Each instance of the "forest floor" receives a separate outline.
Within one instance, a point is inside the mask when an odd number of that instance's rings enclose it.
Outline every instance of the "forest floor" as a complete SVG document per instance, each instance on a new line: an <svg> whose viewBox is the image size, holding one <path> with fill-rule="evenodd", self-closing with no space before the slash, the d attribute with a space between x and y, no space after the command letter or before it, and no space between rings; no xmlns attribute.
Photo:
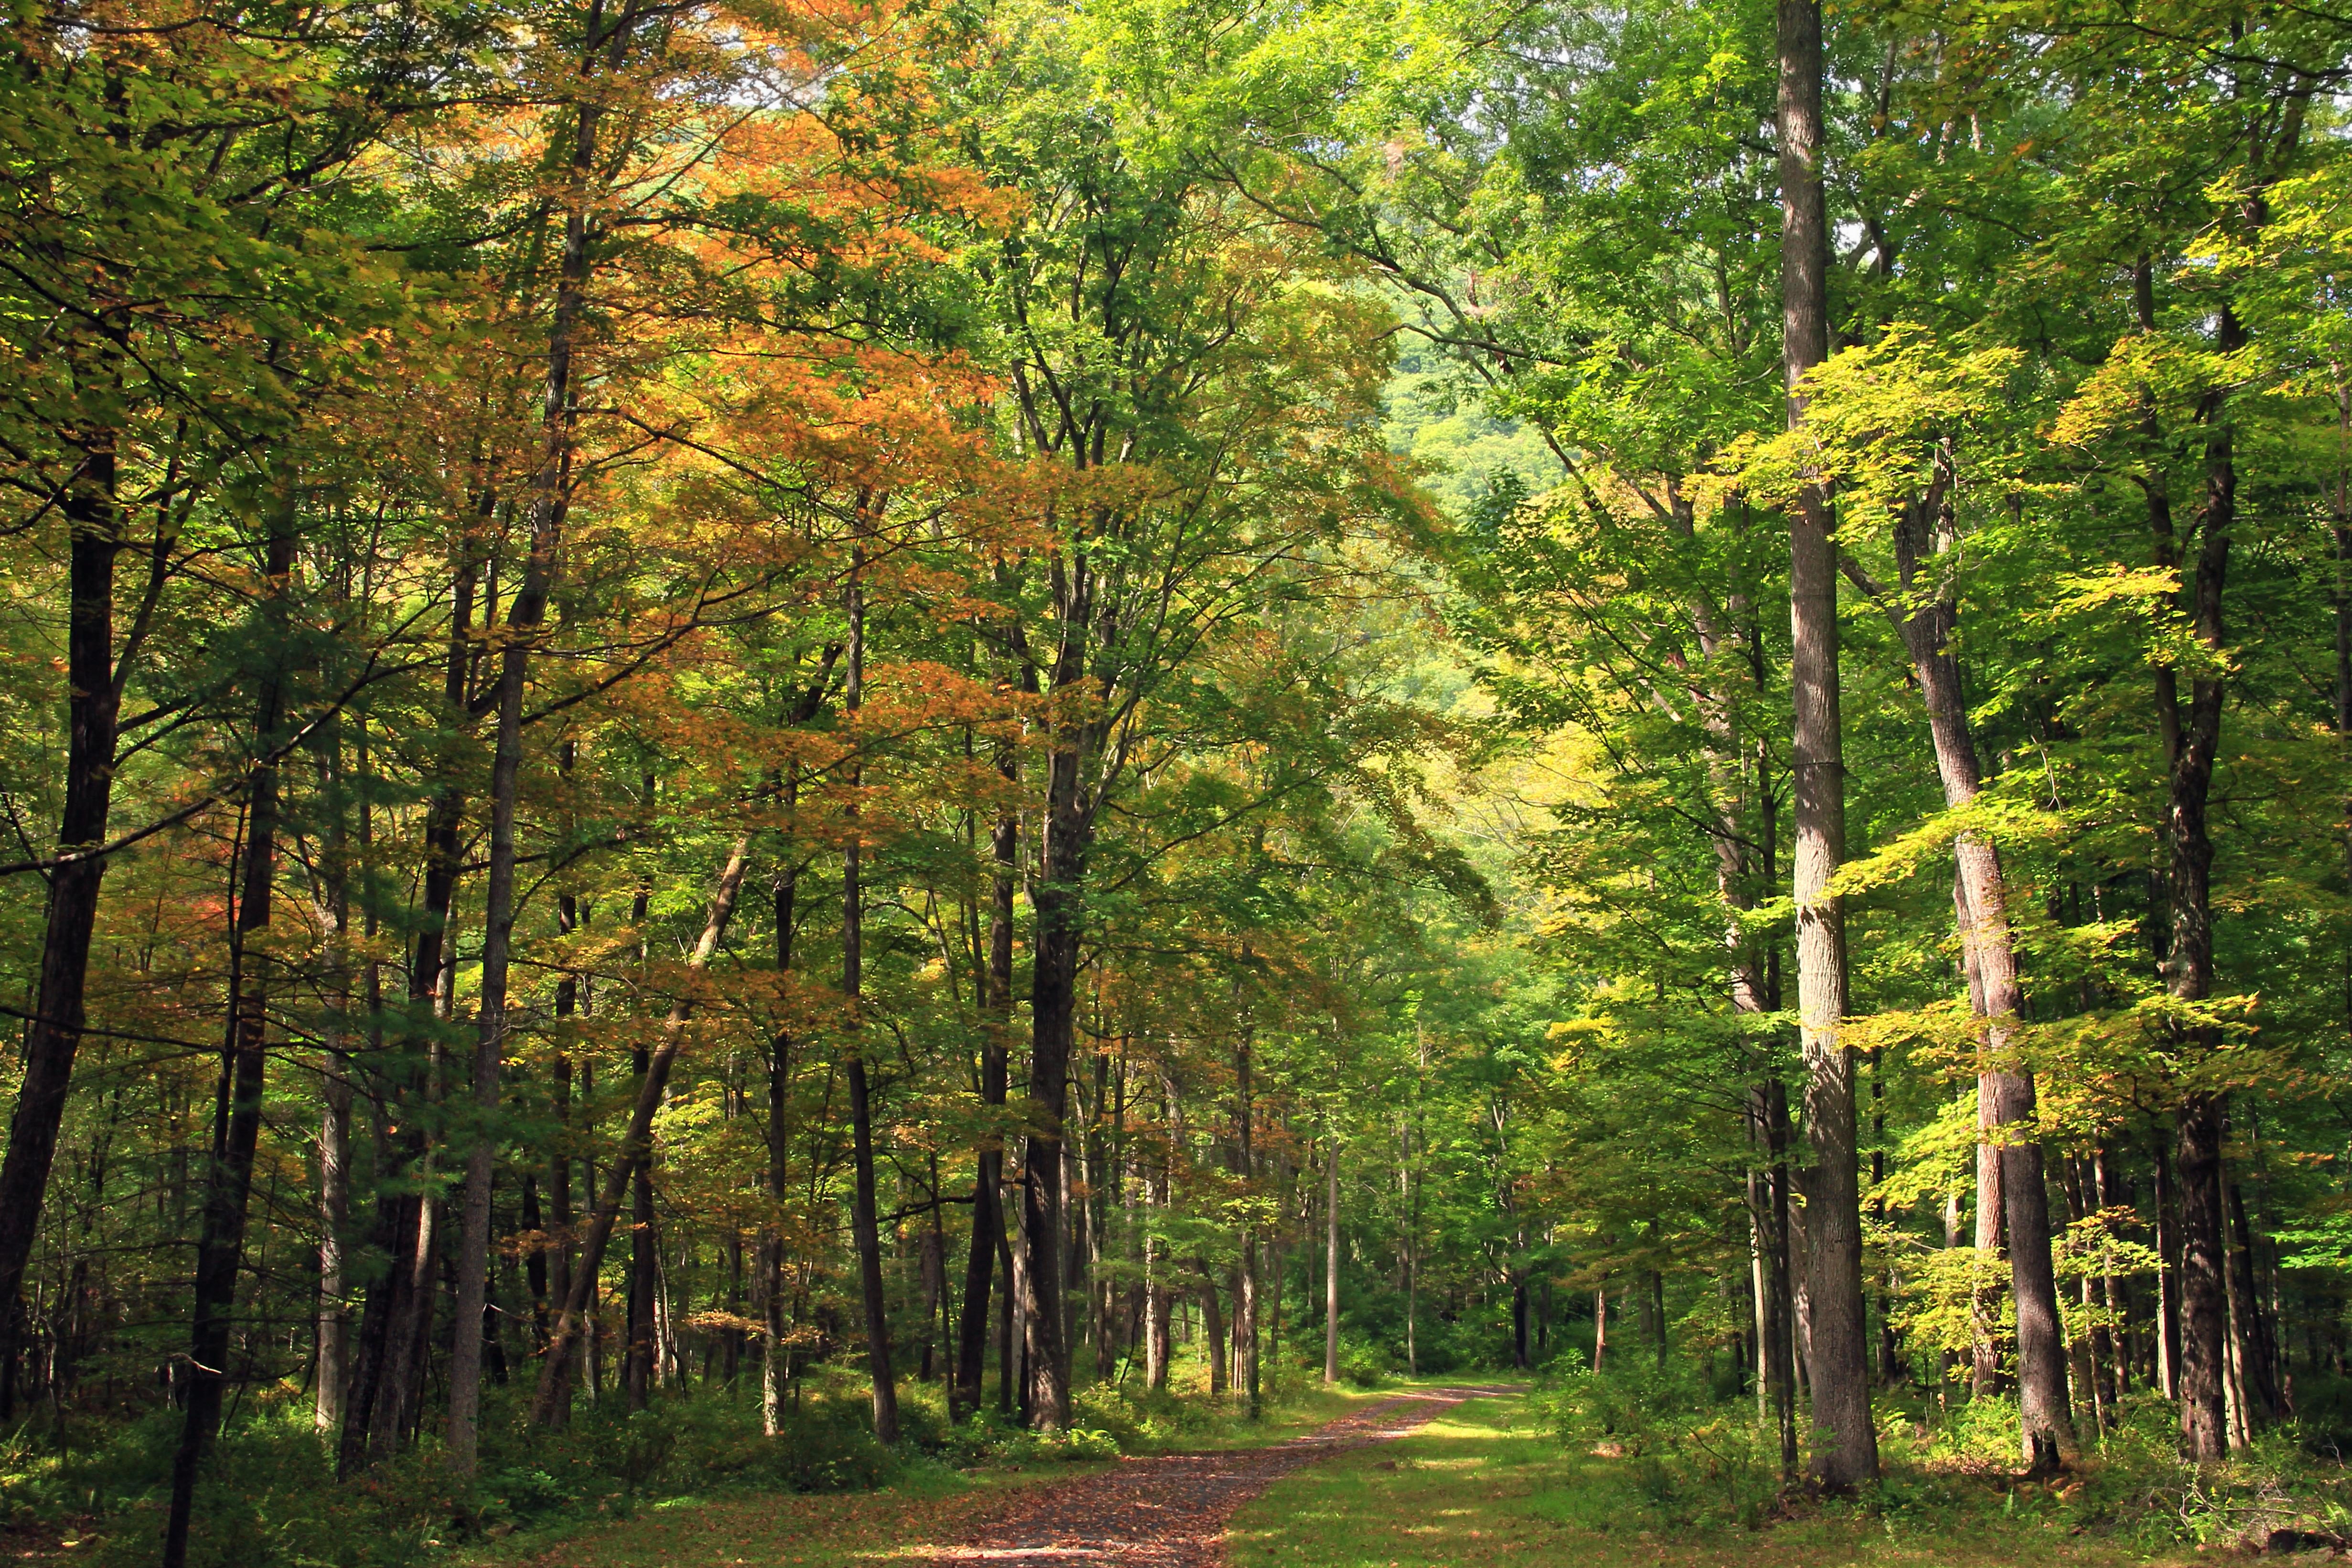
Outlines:
<svg viewBox="0 0 2352 1568"><path fill-rule="evenodd" d="M1228 1430L1186 1451L1100 1462L953 1471L935 1468L915 1470L878 1491L829 1496L764 1495L703 1501L690 1497L669 1500L633 1518L568 1533L560 1544L514 1542L470 1559L483 1568L837 1568L885 1563L937 1564L941 1568L1034 1568L1106 1561L1150 1568L1213 1568L1223 1560L1224 1529L1237 1508L1301 1467L1391 1439L1472 1397L1517 1388L1430 1384L1367 1393L1320 1390L1272 1409L1261 1426Z"/></svg>
<svg viewBox="0 0 2352 1568"><path fill-rule="evenodd" d="M514 1539L457 1559L473 1568L1516 1568L1537 1563L1601 1568L1991 1568L1997 1564L2050 1564L2056 1568L2177 1568L2200 1555L2167 1539L2136 1538L2072 1491L1898 1458L1883 1486L1854 1501L1772 1501L1743 1512L1610 1444L1566 1444L1526 1387L1451 1384L1433 1379L1367 1392L1311 1389L1271 1408L1264 1423L1222 1422L1173 1452L1114 1460L952 1468L912 1465L880 1490L832 1495L739 1494L670 1498L635 1515L527 1542Z"/></svg>

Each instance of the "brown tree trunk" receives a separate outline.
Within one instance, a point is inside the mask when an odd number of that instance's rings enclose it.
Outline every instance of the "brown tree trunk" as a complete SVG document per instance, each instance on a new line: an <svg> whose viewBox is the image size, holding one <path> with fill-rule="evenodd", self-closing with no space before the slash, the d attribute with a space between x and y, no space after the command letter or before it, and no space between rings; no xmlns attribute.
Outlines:
<svg viewBox="0 0 2352 1568"><path fill-rule="evenodd" d="M464 799L450 758L426 812L415 943L409 965L405 1014L400 1029L402 1057L377 1078L383 1113L404 1129L380 1166L372 1250L388 1260L384 1274L368 1289L338 1454L338 1473L346 1476L398 1448L416 1314L413 1297L420 1266L427 1266L432 1212L415 1176L431 1157L416 1099L425 1087L415 1080L420 1067L429 1078L437 1026L432 1013L441 980L458 875ZM461 535L455 546L452 607L445 654L442 719L452 733L465 721L478 565L471 535ZM486 484L476 507L477 520L491 516L495 497Z"/></svg>
<svg viewBox="0 0 2352 1568"><path fill-rule="evenodd" d="M2228 1215L2234 1243L2231 1252L2231 1293L2237 1304L2243 1385L2247 1399L2247 1426L2275 1424L2283 1413L2274 1335L2263 1306L2255 1270L2254 1236L2249 1222L2242 1187L2233 1179L2227 1183Z"/></svg>
<svg viewBox="0 0 2352 1568"><path fill-rule="evenodd" d="M105 429L84 435L79 473L65 492L61 508L69 531L67 643L67 774L57 862L51 867L35 1013L25 1028L22 1078L0 1173L0 1422L12 1417L23 1323L22 1287L34 1248L83 1025L89 959L106 861L101 854L110 814L123 672L116 669L113 626L114 574L124 527L117 496L116 433Z"/></svg>
<svg viewBox="0 0 2352 1568"><path fill-rule="evenodd" d="M1261 1416L1261 1393L1258 1359L1260 1326L1258 1239L1254 1222L1243 1225L1234 1300L1234 1332L1236 1377L1245 1395L1249 1417L1254 1421ZM1236 1085L1235 1170L1244 1184L1255 1186L1252 1030L1245 1024L1237 1044L1235 1059Z"/></svg>
<svg viewBox="0 0 2352 1568"><path fill-rule="evenodd" d="M1339 1354L1340 1233L1339 1213L1339 1145L1336 1134L1327 1139L1326 1204L1325 1355L1323 1379L1327 1385L1336 1385L1339 1378Z"/></svg>
<svg viewBox="0 0 2352 1568"><path fill-rule="evenodd" d="M2181 1428L2185 1450L2199 1462L2224 1458L2229 1447L2225 1383L2228 1334L2226 1235L2221 1164L2225 1113L2220 1095L2195 1091L2184 1096L2178 1113L2181 1263ZM2192 675L2188 703L2181 704L2176 672L2167 665L2155 670L2159 727L2170 762L2166 822L2170 939L2165 967L2168 991L2177 1001L2195 1003L2210 997L2213 978L2213 938L2210 885L2213 852L2206 810L2219 747L2225 684L2218 672ZM2234 449L2221 392L2207 398L2206 489L2188 607L2195 635L2218 659L2223 648L2222 598L2235 507ZM2245 338L2233 311L2223 308L2216 347L2225 354L2244 346ZM2192 1026L2179 1030L2179 1044L2193 1056L2209 1053L2218 1043L2210 1029ZM2169 513L2154 507L2160 566L2176 564Z"/></svg>
<svg viewBox="0 0 2352 1568"><path fill-rule="evenodd" d="M1081 938L1080 903L1092 831L1079 797L1081 754L1075 746L1057 746L1050 758L1041 873L1032 894L1035 934L1033 965L1033 1040L1029 1097L1035 1121L1026 1144L1024 1221L1028 1241L1026 1279L1027 1374L1031 1420L1043 1430L1067 1426L1069 1356L1063 1332L1062 1257L1063 1155Z"/></svg>
<svg viewBox="0 0 2352 1568"><path fill-rule="evenodd" d="M1196 1259L1192 1262L1200 1280L1200 1289L1206 1347L1205 1358L1209 1375L1209 1393L1213 1397L1223 1395L1227 1385L1227 1346L1224 1322L1215 1275L1205 1261Z"/></svg>
<svg viewBox="0 0 2352 1568"><path fill-rule="evenodd" d="M349 844L345 826L347 777L343 769L339 727L326 727L320 778L331 817L320 915L329 937L321 1065L322 1102L319 1135L319 1293L314 1342L313 1427L320 1435L337 1432L341 1423L347 1372L350 1318L346 1296L345 1244L349 1218L351 1115L353 1099L347 1040L353 1002L350 949Z"/></svg>
<svg viewBox="0 0 2352 1568"><path fill-rule="evenodd" d="M981 1099L985 1107L1003 1107L1008 1095L1015 901L1019 851L1019 816L1009 808L997 818L991 836L993 862L982 1045ZM955 1375L957 1400L965 1412L976 1412L982 1404L992 1279L1003 1242L1003 1146L1001 1136L992 1138L977 1152L971 1248L967 1257ZM1008 747L998 753L998 772L1008 785L1018 784L1018 754Z"/></svg>
<svg viewBox="0 0 2352 1568"><path fill-rule="evenodd" d="M790 1029L780 1027L769 1040L766 1133L768 1196L777 1213L761 1239L758 1260L763 1325L761 1405L763 1435L781 1435L791 1366L786 1324L785 1250L781 1216L790 1195L788 1165L793 1043ZM795 931L798 863L788 861L779 866L771 889L777 971L780 977L791 975ZM788 771L784 785L784 801L788 812L797 800L797 776Z"/></svg>
<svg viewBox="0 0 2352 1568"><path fill-rule="evenodd" d="M1762 1147L1765 1161L1753 1176L1752 1187L1759 1250L1757 1269L1759 1392L1777 1434L1782 1483L1793 1481L1800 1461L1795 1396L1796 1360L1788 1154L1791 1137L1784 1085L1775 1077L1750 1091L1749 1110L1755 1138Z"/></svg>
<svg viewBox="0 0 2352 1568"><path fill-rule="evenodd" d="M2158 1255L2158 1321L2157 1326L2158 1377L2160 1389L2168 1399L2180 1398L2181 1334L2179 1200L2173 1164L2174 1140L2168 1139L2160 1126L2150 1127L2149 1150L2153 1177Z"/></svg>
<svg viewBox="0 0 2352 1568"><path fill-rule="evenodd" d="M859 1010L862 1004L862 849L857 808L853 802L844 858L843 994L848 1012L847 1075L853 1134L854 1179L852 1226L859 1266L876 1437L886 1445L898 1439L898 1417L878 1228L870 1082L860 1032ZM848 648L843 711L853 725L860 709L865 663L865 613L862 547L853 558L847 597ZM863 775L853 761L848 780L853 799Z"/></svg>
<svg viewBox="0 0 2352 1568"><path fill-rule="evenodd" d="M547 1249L549 1292L547 1311L569 1297L574 1257L572 1180L572 1041L568 1031L583 1000L578 975L565 969L557 980L554 998L555 1046L551 1071L551 1109L556 1127L556 1143L549 1166L549 1202L553 1238ZM557 897L558 936L566 938L580 928L583 912L577 897L567 891ZM559 753L567 774L575 755L573 743L566 741ZM561 1419L568 1420L572 1387L567 1380L563 1389ZM543 1354L550 1322L541 1324L541 1350Z"/></svg>
<svg viewBox="0 0 2352 1568"><path fill-rule="evenodd" d="M2065 1343L2051 1250L2052 1230L2041 1143L2031 1134L2036 1117L2032 1073L2011 1058L2024 1005L2007 913L2007 889L1997 847L1980 834L1966 831L1955 840L1961 942L1989 1067L1979 1077L1980 1169L1989 1154L1997 1159L2017 1322L2022 1448L2032 1469L2046 1472L2072 1460L2078 1451L2069 1401ZM1906 507L1895 528L1898 568L1906 607L1887 606L1907 646L1923 696L1946 804L1956 811L1971 804L1981 791L1980 772L1950 640L1956 619L1951 585L1925 582L1930 540L1947 549L1953 532L1948 508L1951 474L1948 455L1938 454L1937 479L1925 497Z"/></svg>
<svg viewBox="0 0 2352 1568"><path fill-rule="evenodd" d="M673 1004L660 1041L640 1082L628 1124L582 1245L570 1291L554 1323L534 1396L530 1419L540 1427L554 1427L560 1418L561 1390L571 1375L571 1357L576 1352L604 1257L635 1165L651 1145L652 1124L695 1007L691 996L680 996ZM740 891L752 838L748 831L735 841L715 891L702 933L688 960L689 972L704 969L722 937Z"/></svg>
<svg viewBox="0 0 2352 1568"><path fill-rule="evenodd" d="M254 767L247 798L245 855L230 963L227 1034L215 1102L212 1154L195 1270L188 1383L183 1430L175 1454L162 1560L164 1568L185 1568L197 1471L219 1426L229 1355L232 1321L261 1118L268 1019L269 968L254 939L271 924L279 807L278 766L268 760L278 747L284 706L281 668L288 656L286 597L295 557L294 498L289 489L273 507L265 564L262 617L275 644L256 695L253 742Z"/></svg>
<svg viewBox="0 0 2352 1568"><path fill-rule="evenodd" d="M520 586L509 606L497 689L484 934L472 1077L474 1133L468 1150L457 1266L457 1328L450 1362L446 1438L448 1469L460 1479L472 1476L477 1454L483 1322L487 1306L491 1216L514 911L517 798L520 787L522 714L530 662L557 573L572 488L577 416L572 402L573 367L601 226L593 213L604 105L592 91L575 108L565 205L565 232L545 357L541 446L530 485L530 545ZM622 64L636 24L632 3L604 37L590 36L580 76L589 78L600 61L608 74Z"/></svg>

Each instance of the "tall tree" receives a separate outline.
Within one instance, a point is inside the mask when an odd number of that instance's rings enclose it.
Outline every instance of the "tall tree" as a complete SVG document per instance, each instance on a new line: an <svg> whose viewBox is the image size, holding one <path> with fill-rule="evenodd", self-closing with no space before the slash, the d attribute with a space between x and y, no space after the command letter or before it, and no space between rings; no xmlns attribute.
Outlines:
<svg viewBox="0 0 2352 1568"><path fill-rule="evenodd" d="M1862 1256L1854 1051L1839 1038L1847 1008L1845 933L1842 901L1830 886L1845 852L1843 747L1840 695L1837 549L1829 497L1820 481L1804 484L1790 514L1792 647L1794 871L1800 1009L1807 1078L1803 1110L1811 1159L1804 1175L1811 1292L1807 1357L1815 1427L1811 1473L1825 1487L1846 1488L1876 1478L1879 1458L1870 1402ZM1807 374L1829 357L1829 238L1823 176L1822 38L1819 0L1778 0L1776 42L1780 80L1777 118L1782 212L1783 352L1790 429L1804 424Z"/></svg>

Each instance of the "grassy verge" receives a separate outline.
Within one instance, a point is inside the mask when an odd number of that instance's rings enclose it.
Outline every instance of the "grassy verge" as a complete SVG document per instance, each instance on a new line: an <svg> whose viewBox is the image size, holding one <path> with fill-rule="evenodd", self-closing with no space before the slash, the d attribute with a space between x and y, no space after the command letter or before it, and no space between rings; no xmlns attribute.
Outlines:
<svg viewBox="0 0 2352 1568"><path fill-rule="evenodd" d="M1519 1397L1474 1400L1411 1437L1345 1454L1292 1474L1243 1509L1233 1528L1235 1568L1458 1568L1568 1562L1580 1568L1739 1564L1744 1568L1824 1568L1834 1563L1943 1568L2027 1563L2092 1568L2181 1561L2187 1555L2082 1533L2070 1513L2037 1493L1976 1489L1978 1496L1898 1478L1869 1500L1824 1506L1752 1527L1694 1519L1661 1504L1654 1477L1632 1458L1604 1458L1570 1446Z"/></svg>

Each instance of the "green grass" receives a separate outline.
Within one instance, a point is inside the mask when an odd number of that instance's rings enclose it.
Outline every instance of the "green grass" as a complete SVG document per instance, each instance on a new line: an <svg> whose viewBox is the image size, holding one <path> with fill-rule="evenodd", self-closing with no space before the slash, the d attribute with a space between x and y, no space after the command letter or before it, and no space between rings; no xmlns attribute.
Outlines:
<svg viewBox="0 0 2352 1568"><path fill-rule="evenodd" d="M1822 1568L1847 1564L1917 1568L2024 1563L2108 1568L2153 1561L2129 1542L2074 1534L2068 1515L2035 1494L2000 1495L1988 1488L1899 1475L1871 1500L1801 1510L1797 1517L1769 1521L1751 1513L1754 1528L1721 1521L1721 1511L1688 1504L1637 1460L1572 1450L1536 1417L1524 1397L1474 1400L1410 1437L1348 1453L1294 1473L1240 1511L1232 1535L1235 1568L1524 1568L1559 1563L1580 1568L1741 1564L1741 1568Z"/></svg>
<svg viewBox="0 0 2352 1568"><path fill-rule="evenodd" d="M735 1493L708 1498L682 1494L645 1505L625 1520L562 1522L471 1551L455 1559L469 1568L845 1568L923 1555L928 1549L951 1542L1012 1490L1071 1479L1106 1467L1097 1462L1011 1458L961 1471L939 1463L908 1462L879 1490L843 1494ZM1314 1428L1393 1391L1330 1390L1311 1386L1287 1388L1255 1424L1230 1399L1213 1406L1199 1399L1156 1403L1159 1418L1144 1431L1122 1435L1127 1452L1245 1448L1275 1443Z"/></svg>

